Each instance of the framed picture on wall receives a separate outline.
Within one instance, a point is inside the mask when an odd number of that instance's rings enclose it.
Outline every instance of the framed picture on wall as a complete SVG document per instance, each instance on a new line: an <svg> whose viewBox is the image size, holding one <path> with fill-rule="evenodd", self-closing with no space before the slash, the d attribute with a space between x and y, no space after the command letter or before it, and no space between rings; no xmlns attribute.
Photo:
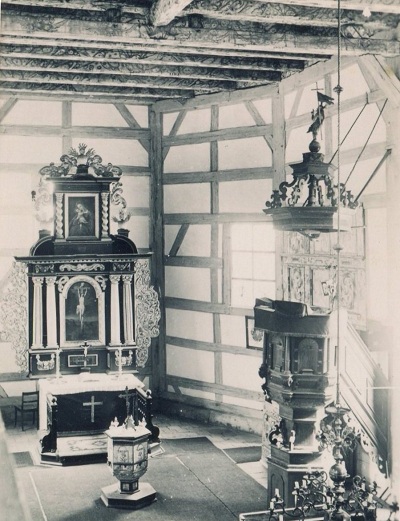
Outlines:
<svg viewBox="0 0 400 521"><path fill-rule="evenodd" d="M99 213L98 194L82 193L78 194L65 194L65 237L68 239L75 239L90 238L94 239L99 237Z"/></svg>
<svg viewBox="0 0 400 521"><path fill-rule="evenodd" d="M249 316L245 316L246 324L246 347L250 349L258 349L263 350L264 332L259 329L255 329L254 317Z"/></svg>

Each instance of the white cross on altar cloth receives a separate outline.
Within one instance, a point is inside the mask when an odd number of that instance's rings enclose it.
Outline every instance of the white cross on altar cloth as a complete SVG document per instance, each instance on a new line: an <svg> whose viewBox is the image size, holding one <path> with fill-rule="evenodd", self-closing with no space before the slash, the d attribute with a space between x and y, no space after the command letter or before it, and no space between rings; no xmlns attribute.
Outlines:
<svg viewBox="0 0 400 521"><path fill-rule="evenodd" d="M89 402L83 402L82 406L91 406L91 422L94 423L94 418L95 406L98 405L103 405L103 402L95 402L95 399L93 394L91 397L91 401Z"/></svg>

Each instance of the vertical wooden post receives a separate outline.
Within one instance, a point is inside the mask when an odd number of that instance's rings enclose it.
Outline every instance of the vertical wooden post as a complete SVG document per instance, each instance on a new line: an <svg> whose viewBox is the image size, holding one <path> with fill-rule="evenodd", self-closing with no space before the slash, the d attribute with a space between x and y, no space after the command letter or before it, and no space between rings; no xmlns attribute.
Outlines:
<svg viewBox="0 0 400 521"><path fill-rule="evenodd" d="M164 213L163 194L163 154L162 145L163 123L162 114L155 112L151 109L149 120L151 146L150 151L150 167L151 171L150 194L150 215L151 219L150 232L150 248L153 253L152 260L152 278L155 289L159 292L161 316L159 325L160 333L157 339L153 340L152 359L152 381L149 386L157 393L164 391L166 386L166 360L165 331L165 311L164 298L165 292L164 255L164 228L163 217Z"/></svg>
<svg viewBox="0 0 400 521"><path fill-rule="evenodd" d="M276 92L272 99L273 145L272 153L273 169L273 189L278 189L280 183L285 180L286 176L285 169L285 160L286 142L284 93L279 85ZM283 236L283 232L276 231L275 250L275 277L276 299L283 299L282 266Z"/></svg>
<svg viewBox="0 0 400 521"><path fill-rule="evenodd" d="M400 440L398 434L400 430L400 418L399 414L400 392L398 381L400 370L400 356L399 352L400 342L400 311L398 303L400 292L400 279L398 273L398 264L400 256L400 236L399 232L400 214L400 206L398 200L398 196L400 192L400 149L398 140L400 133L400 112L399 105L395 106L390 103L388 108L387 141L392 150L387 162L387 210L388 264L388 308L390 315L387 320L392 326L391 360L389 366L390 370L389 379L392 385L389 423L390 427L389 438L389 455L391 455L390 472L392 479L392 491L400 490Z"/></svg>

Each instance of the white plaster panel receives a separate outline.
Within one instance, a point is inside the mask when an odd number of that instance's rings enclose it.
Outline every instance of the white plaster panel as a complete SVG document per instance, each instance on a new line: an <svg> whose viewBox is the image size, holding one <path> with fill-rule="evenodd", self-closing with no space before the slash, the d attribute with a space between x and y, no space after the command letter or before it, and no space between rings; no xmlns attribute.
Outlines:
<svg viewBox="0 0 400 521"><path fill-rule="evenodd" d="M209 257L211 253L211 225L190 225L188 229L177 255L196 256L200 256Z"/></svg>
<svg viewBox="0 0 400 521"><path fill-rule="evenodd" d="M272 299L276 299L276 286L275 282L269 281L263 281L255 280L253 285L254 297L252 307L254 306L256 298L261 298L266 297Z"/></svg>
<svg viewBox="0 0 400 521"><path fill-rule="evenodd" d="M251 309L254 305L255 301L254 284L252 280L234 279L236 280L232 280L231 287L231 306Z"/></svg>
<svg viewBox="0 0 400 521"><path fill-rule="evenodd" d="M246 329L245 318L244 316L226 315L220 315L221 343L225 345L230 345L237 346L245 348L246 344Z"/></svg>
<svg viewBox="0 0 400 521"><path fill-rule="evenodd" d="M340 83L343 90L341 94L341 100L349 99L360 95L363 93L368 93L370 89L369 88L359 67L356 63L350 66L341 69L341 74ZM331 82L333 86L336 86L338 82L337 73L333 73L331 76ZM336 103L337 96L338 95L334 94L335 102Z"/></svg>
<svg viewBox="0 0 400 521"><path fill-rule="evenodd" d="M167 371L168 375L193 379L210 383L214 382L214 356L213 352L196 350L179 347L167 344L166 349Z"/></svg>
<svg viewBox="0 0 400 521"><path fill-rule="evenodd" d="M242 103L238 104L225 106L219 106L219 129L230 128L234 128L244 126L252 126L256 125L256 124L252 116L244 104Z"/></svg>
<svg viewBox="0 0 400 521"><path fill-rule="evenodd" d="M208 213L210 210L210 187L208 183L206 184L194 184L168 185L164 186L164 213Z"/></svg>
<svg viewBox="0 0 400 521"><path fill-rule="evenodd" d="M29 249L38 238L35 234L34 222L30 215L16 215L15 213L11 215L0 215L0 235L3 239L3 247L12 248L26 248L28 253Z"/></svg>
<svg viewBox="0 0 400 521"><path fill-rule="evenodd" d="M275 252L275 231L272 223L267 222L263 223L253 223L253 242L252 249L256 252L260 251L267 252Z"/></svg>
<svg viewBox="0 0 400 521"><path fill-rule="evenodd" d="M272 122L272 101L269 97L265 99L256 100L252 100L252 102L255 107L258 111L266 124L268 124Z"/></svg>
<svg viewBox="0 0 400 521"><path fill-rule="evenodd" d="M208 342L213 342L213 317L211 313L206 313L188 310L170 309L166 308L166 327L167 335L172 336Z"/></svg>
<svg viewBox="0 0 400 521"><path fill-rule="evenodd" d="M207 400L215 400L215 394L213 393L202 391L195 389L183 388L185 387L179 387L179 389L183 395L191 396L192 397L199 398Z"/></svg>
<svg viewBox="0 0 400 521"><path fill-rule="evenodd" d="M223 395L223 403L230 404L255 410L261 411L263 410L263 406L264 398L260 398L260 400L258 401L252 400L248 400L240 398L227 395ZM261 383L260 385L260 391L261 389Z"/></svg>
<svg viewBox="0 0 400 521"><path fill-rule="evenodd" d="M247 138L222 141L218 143L218 162L220 170L243 168L253 168L267 166L271 166L272 162L272 154L270 149L265 140L261 137L253 137L251 138Z"/></svg>
<svg viewBox="0 0 400 521"><path fill-rule="evenodd" d="M227 353L222 353L222 370L223 376L222 380L223 385L255 391L261 391L262 380L258 377L258 372L261 362L261 352L260 354L260 358L250 357L244 355Z"/></svg>
<svg viewBox="0 0 400 521"><path fill-rule="evenodd" d="M275 279L275 253L253 253L253 279L271 280Z"/></svg>
<svg viewBox="0 0 400 521"><path fill-rule="evenodd" d="M252 223L233 223L231 226L231 247L233 251L252 251L253 247L252 232Z"/></svg>
<svg viewBox="0 0 400 521"><path fill-rule="evenodd" d="M180 225L165 225L164 228L164 255L168 255L174 242L178 232L180 228Z"/></svg>
<svg viewBox="0 0 400 521"><path fill-rule="evenodd" d="M290 92L284 96L284 105L285 119L289 119L294 103L296 96L297 92L295 91L291 91L293 92Z"/></svg>
<svg viewBox="0 0 400 521"><path fill-rule="evenodd" d="M150 218L147 216L132 216L128 222L122 226L130 231L129 237L135 244L137 248L145 249L149 249L149 234ZM110 228L112 234L116 234L118 226L117 223L112 222Z"/></svg>
<svg viewBox="0 0 400 521"><path fill-rule="evenodd" d="M142 105L125 105L126 107L130 112L142 128L148 128L149 124L149 111L148 106Z"/></svg>
<svg viewBox="0 0 400 521"><path fill-rule="evenodd" d="M232 253L232 257L231 261L232 265L232 269L231 273L233 278L244 278L251 279L253 274L252 260L253 256L251 252L240 252L234 251Z"/></svg>
<svg viewBox="0 0 400 521"><path fill-rule="evenodd" d="M147 167L149 162L148 153L137 140L129 139L105 139L93 138L89 139L75 138L72 143L72 147L77 148L82 141L86 144L88 148L93 148L97 154L101 156L103 160L103 164L111 163L117 166L123 165L138 166L142 166Z"/></svg>
<svg viewBox="0 0 400 521"><path fill-rule="evenodd" d="M123 192L123 196L125 197L128 207L149 208L150 204L150 195L149 193L150 177L146 176L134 176L122 175L120 180L122 184Z"/></svg>
<svg viewBox="0 0 400 521"><path fill-rule="evenodd" d="M383 208L367 209L366 216L367 233L366 242L366 251L368 282L367 290L368 300L368 318L386 323L387 322L388 282L388 265L387 250L388 246L387 229L387 210Z"/></svg>
<svg viewBox="0 0 400 521"><path fill-rule="evenodd" d="M176 146L171 147L164 162L164 173L177 173L199 171L210 171L210 143L202 143L200 144L196 144Z"/></svg>
<svg viewBox="0 0 400 521"><path fill-rule="evenodd" d="M2 163L38 163L38 170L43 166L52 162L59 164L59 159L62 154L62 139L59 137L53 137L45 136L41 137L33 136L15 136L1 135L0 142L0 155Z"/></svg>
<svg viewBox="0 0 400 521"><path fill-rule="evenodd" d="M251 180L227 182L221 183L219 189L219 196L220 212L251 213L260 213L265 206L265 202L270 196L272 192L272 183L270 179Z"/></svg>
<svg viewBox="0 0 400 521"><path fill-rule="evenodd" d="M92 126L115 127L130 127L113 104L97 103L96 104L90 103L84 103L72 102L72 126Z"/></svg>
<svg viewBox="0 0 400 521"><path fill-rule="evenodd" d="M167 113L163 114L162 120L163 130L163 135L167 137L170 133L177 118L179 114L179 112L174 112L170 113Z"/></svg>
<svg viewBox="0 0 400 521"><path fill-rule="evenodd" d="M181 135L189 133L205 132L210 131L211 121L211 111L208 107L203 109L200 109L188 111L185 116L178 130L177 135Z"/></svg>
<svg viewBox="0 0 400 521"><path fill-rule="evenodd" d="M185 267L165 266L165 296L210 302L211 298L210 293L210 269Z"/></svg>
<svg viewBox="0 0 400 521"><path fill-rule="evenodd" d="M7 115L3 118L2 122L3 124L24 125L61 125L62 121L62 106L61 102L53 101L25 100L18 100L17 102Z"/></svg>

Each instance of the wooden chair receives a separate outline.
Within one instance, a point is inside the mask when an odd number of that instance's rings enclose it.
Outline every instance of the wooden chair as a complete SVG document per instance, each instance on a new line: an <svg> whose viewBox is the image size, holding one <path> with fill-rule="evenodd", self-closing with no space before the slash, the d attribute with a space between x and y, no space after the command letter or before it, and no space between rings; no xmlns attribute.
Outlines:
<svg viewBox="0 0 400 521"><path fill-rule="evenodd" d="M39 393L36 391L32 392L22 392L22 398L21 405L15 405L15 426L17 425L17 421L18 411L21 415L21 425L23 431L24 429L25 419L25 415L32 414L32 424L36 424L36 428L38 428L38 403Z"/></svg>

